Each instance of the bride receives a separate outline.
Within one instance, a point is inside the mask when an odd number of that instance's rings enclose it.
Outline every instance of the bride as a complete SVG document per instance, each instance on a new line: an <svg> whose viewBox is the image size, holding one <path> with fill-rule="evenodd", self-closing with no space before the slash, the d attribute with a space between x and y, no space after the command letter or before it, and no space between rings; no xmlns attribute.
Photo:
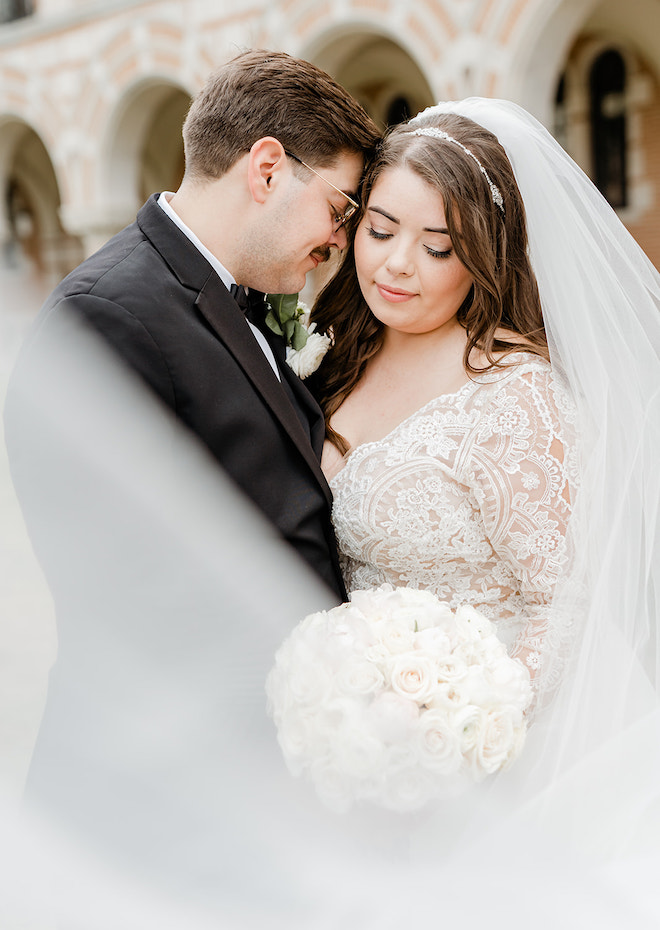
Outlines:
<svg viewBox="0 0 660 930"><path fill-rule="evenodd" d="M334 518L348 591L386 583L427 588L454 608L467 602L497 622L498 633L528 668L538 689L551 664L541 660L549 638L560 640L560 619L552 614L552 594L566 558L566 530L577 478L571 429L575 411L565 386L552 373L537 286L528 257L523 205L510 165L495 137L461 116L452 115L393 131L385 143L365 183L366 209L341 272L319 300L315 313L321 328L333 328L335 347L324 367L323 400L330 424L323 465L334 489ZM355 294L359 286L362 300L344 300L347 287Z"/></svg>
<svg viewBox="0 0 660 930"><path fill-rule="evenodd" d="M653 848L658 811L660 551L658 525L660 436L660 277L599 193L543 127L516 104L473 98L430 108L388 134L363 186L364 211L341 267L319 297L312 316L320 330L332 328L334 344L318 373L317 388L329 428L323 461L335 498L333 515L348 591L388 583L428 589L453 605L471 603L495 621L499 635L530 671L536 697L532 735L517 779L510 775L519 799L535 800L539 817L584 853L603 855Z"/></svg>

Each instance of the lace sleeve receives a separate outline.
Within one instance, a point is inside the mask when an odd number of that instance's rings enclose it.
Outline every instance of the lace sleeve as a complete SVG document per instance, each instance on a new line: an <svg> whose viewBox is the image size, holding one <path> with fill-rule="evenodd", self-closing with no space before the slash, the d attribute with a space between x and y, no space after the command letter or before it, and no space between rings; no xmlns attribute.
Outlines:
<svg viewBox="0 0 660 930"><path fill-rule="evenodd" d="M556 382L548 364L530 365L508 377L505 383L488 396L474 429L468 458L467 479L472 488L482 515L489 540L498 557L508 565L518 581L516 597L520 604L523 624L511 651L529 668L536 693L554 690L558 669L557 663L544 661L548 652L553 652L561 637L562 619L552 605L554 589L567 559L567 526L570 515L575 472L572 463L574 447L571 437L571 409L569 399Z"/></svg>

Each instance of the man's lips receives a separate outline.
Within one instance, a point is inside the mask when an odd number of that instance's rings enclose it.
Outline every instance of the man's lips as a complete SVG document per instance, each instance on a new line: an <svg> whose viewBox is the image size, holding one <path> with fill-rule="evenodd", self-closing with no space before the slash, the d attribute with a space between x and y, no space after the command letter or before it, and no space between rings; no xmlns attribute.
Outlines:
<svg viewBox="0 0 660 930"><path fill-rule="evenodd" d="M410 292L402 289L380 284L376 282L376 287L380 295L386 300L392 302L403 302L411 299L418 295L414 292Z"/></svg>

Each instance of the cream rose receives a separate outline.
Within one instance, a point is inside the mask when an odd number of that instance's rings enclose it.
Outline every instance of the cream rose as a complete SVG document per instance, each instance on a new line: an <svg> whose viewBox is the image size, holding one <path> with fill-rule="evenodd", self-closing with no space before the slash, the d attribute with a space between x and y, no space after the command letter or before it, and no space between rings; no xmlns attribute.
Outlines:
<svg viewBox="0 0 660 930"><path fill-rule="evenodd" d="M438 682L437 663L431 658L423 654L413 653L404 653L393 658L391 662L390 671L391 686L394 692L414 700L421 705L432 698Z"/></svg>
<svg viewBox="0 0 660 930"><path fill-rule="evenodd" d="M421 759L427 766L440 774L447 775L455 774L460 768L462 763L461 744L456 731L451 722L448 714L444 710L432 709L424 712L420 719L417 730L419 751Z"/></svg>
<svg viewBox="0 0 660 930"><path fill-rule="evenodd" d="M475 761L485 773L492 773L504 767L518 745L518 732L520 725L516 726L516 718L520 718L520 713L511 709L506 708L502 710L492 710L484 716L475 747Z"/></svg>

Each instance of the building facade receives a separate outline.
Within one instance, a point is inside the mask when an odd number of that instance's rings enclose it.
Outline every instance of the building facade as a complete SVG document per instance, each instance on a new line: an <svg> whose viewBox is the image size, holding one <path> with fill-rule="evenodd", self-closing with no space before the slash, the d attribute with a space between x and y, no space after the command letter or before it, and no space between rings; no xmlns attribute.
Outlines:
<svg viewBox="0 0 660 930"><path fill-rule="evenodd" d="M176 188L183 172L180 127L188 105L212 69L245 47L282 49L324 67L348 88L383 127L438 100L477 95L511 98L525 107L546 124L601 189L656 266L660 268L660 2L656 0L485 0L254 0L244 3L228 0L0 0L0 292L41 296L75 264L132 219L151 191Z"/></svg>

